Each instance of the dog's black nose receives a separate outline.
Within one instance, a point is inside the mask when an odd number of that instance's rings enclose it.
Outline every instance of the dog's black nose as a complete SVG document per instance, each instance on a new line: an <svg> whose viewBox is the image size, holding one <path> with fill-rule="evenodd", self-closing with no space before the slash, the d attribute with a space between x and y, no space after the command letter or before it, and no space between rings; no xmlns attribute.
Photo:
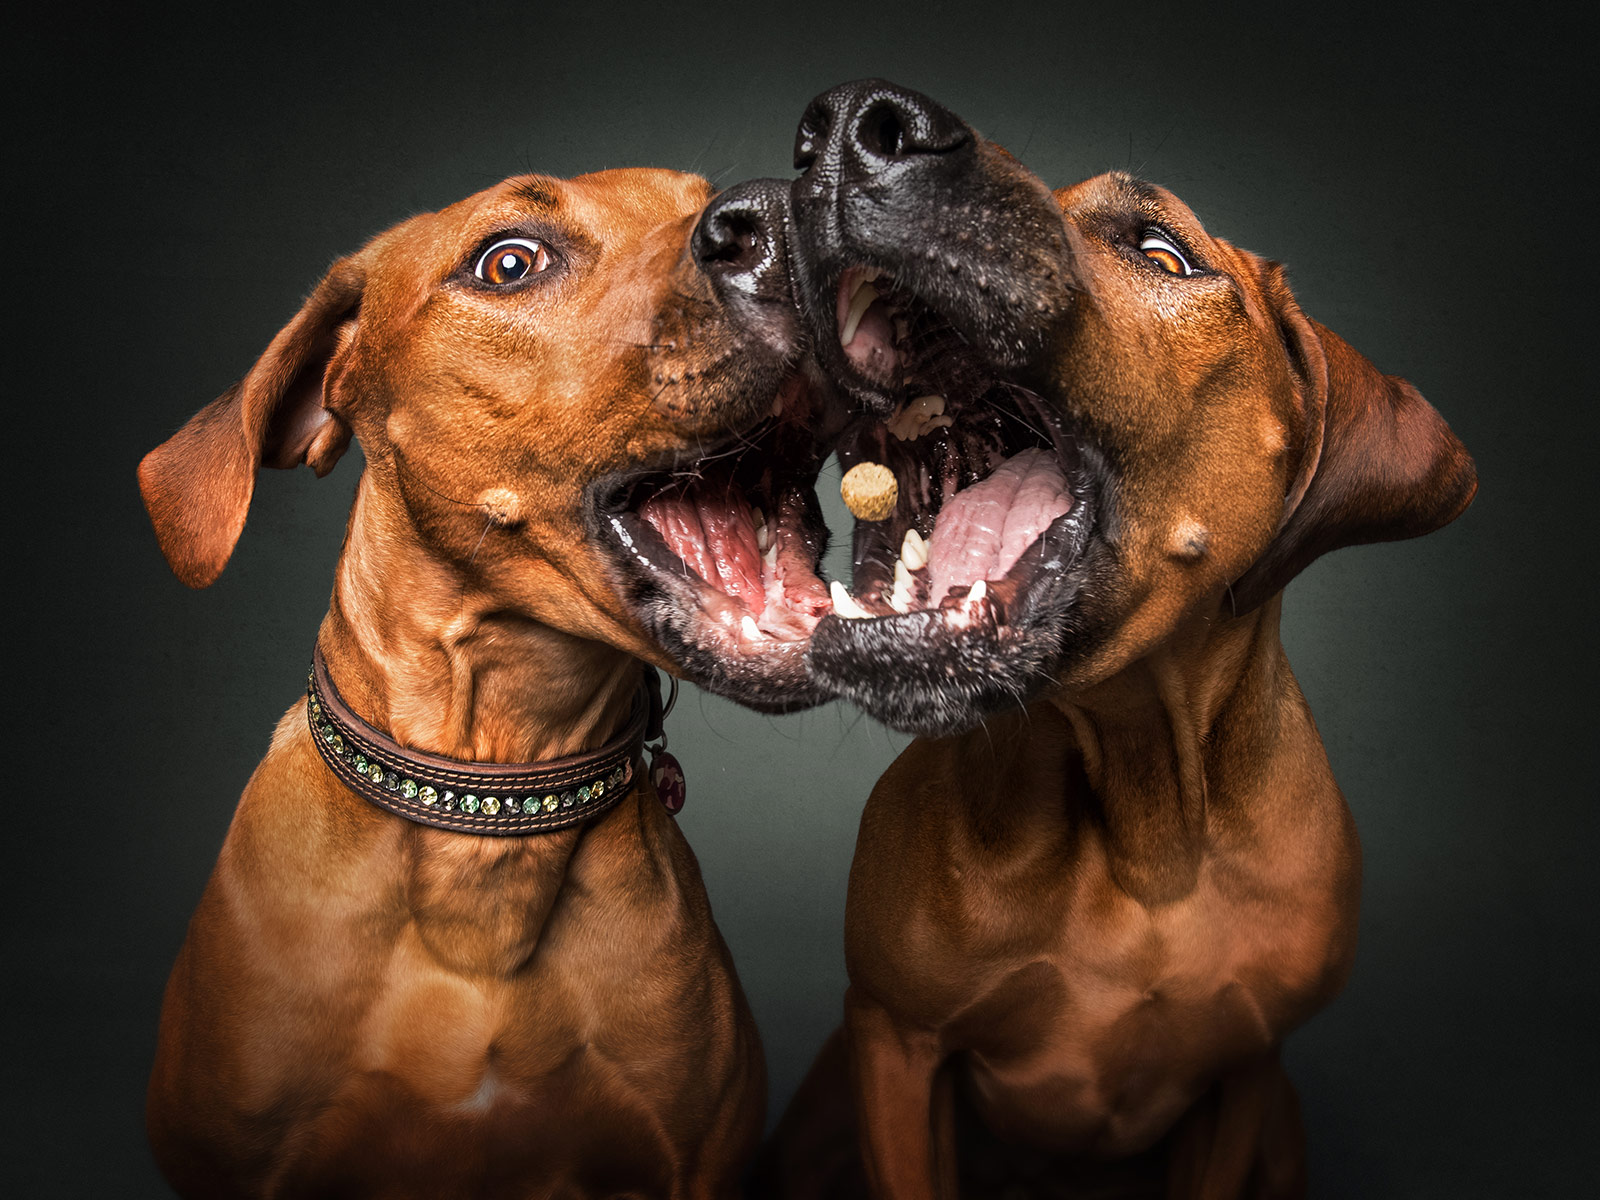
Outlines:
<svg viewBox="0 0 1600 1200"><path fill-rule="evenodd" d="M690 249L695 262L731 311L781 353L791 352L796 323L788 252L789 186L780 180L750 180L723 191L704 210L691 236Z"/></svg>
<svg viewBox="0 0 1600 1200"><path fill-rule="evenodd" d="M692 235L691 249L696 262L709 276L720 279L737 278L757 291L775 273L784 276L783 289L787 290L784 262L784 241L788 210L788 186L778 180L752 180L731 187L718 195L705 209Z"/></svg>
<svg viewBox="0 0 1600 1200"><path fill-rule="evenodd" d="M853 169L869 176L912 158L949 154L971 143L971 131L958 117L925 95L884 80L870 79L840 85L815 98L804 113L797 132L794 159L796 168L807 172L821 162L828 174Z"/></svg>

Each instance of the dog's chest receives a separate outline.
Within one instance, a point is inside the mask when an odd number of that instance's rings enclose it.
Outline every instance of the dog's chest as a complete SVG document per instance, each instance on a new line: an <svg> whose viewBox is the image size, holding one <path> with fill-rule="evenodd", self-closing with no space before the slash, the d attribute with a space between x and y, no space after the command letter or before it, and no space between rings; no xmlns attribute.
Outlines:
<svg viewBox="0 0 1600 1200"><path fill-rule="evenodd" d="M1331 911L1296 901L1245 899L1204 883L1198 895L1184 905L1152 913L1124 901L1074 905L1052 945L1039 945L1027 965L1016 964L949 1021L952 1042L961 1046L978 1105L995 1131L1035 1144L1116 1155L1138 1152L1157 1140L1218 1076L1230 1067L1271 1051L1287 1032L1323 1003L1344 973L1344 955L1330 931Z"/></svg>
<svg viewBox="0 0 1600 1200"><path fill-rule="evenodd" d="M995 1131L1027 1143L1064 1150L1127 1154L1149 1146L1229 1066L1267 1052L1338 989L1353 949L1355 894L1345 856L1280 847L1276 854L1233 854L1214 846L1189 893L1176 902L1146 906L1119 888L1106 849L1089 836L1066 846L1043 847L1024 863L1013 855L901 857L894 872L855 879L850 904L871 909L876 919L851 930L851 979L908 1026L940 1029L944 1047L964 1064L978 1108ZM1343 836L1336 821L1326 836Z"/></svg>

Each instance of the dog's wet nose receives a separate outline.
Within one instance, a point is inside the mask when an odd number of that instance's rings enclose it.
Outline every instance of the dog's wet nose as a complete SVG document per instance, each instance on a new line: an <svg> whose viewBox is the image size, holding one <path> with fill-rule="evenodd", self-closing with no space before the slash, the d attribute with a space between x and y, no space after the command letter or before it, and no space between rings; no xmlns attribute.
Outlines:
<svg viewBox="0 0 1600 1200"><path fill-rule="evenodd" d="M695 262L733 312L783 354L792 350L795 317L788 251L789 187L779 180L750 180L723 191L705 209L691 236L690 249Z"/></svg>
<svg viewBox="0 0 1600 1200"><path fill-rule="evenodd" d="M825 174L834 174L841 168L852 168L872 175L910 159L951 154L972 142L969 129L958 117L925 95L878 78L839 85L813 100L802 117L796 136L794 162L797 169L809 172L820 163Z"/></svg>
<svg viewBox="0 0 1600 1200"><path fill-rule="evenodd" d="M692 235L691 250L699 267L714 278L742 280L747 290L773 271L783 272L784 230L787 218L787 186L776 180L755 180L742 183L721 192L704 211Z"/></svg>

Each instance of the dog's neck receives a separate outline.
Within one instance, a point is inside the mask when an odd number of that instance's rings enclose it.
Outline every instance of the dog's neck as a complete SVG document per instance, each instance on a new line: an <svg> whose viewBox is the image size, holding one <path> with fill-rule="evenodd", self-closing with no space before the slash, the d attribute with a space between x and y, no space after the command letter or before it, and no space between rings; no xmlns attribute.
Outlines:
<svg viewBox="0 0 1600 1200"><path fill-rule="evenodd" d="M1267 747L1256 762L1266 762L1278 740L1278 724L1291 714L1284 692L1294 687L1279 640L1279 597L1249 615L1231 619L1218 610L1192 617L1154 651L1102 683L1055 701L1069 720L1098 816L1103 821L1112 867L1125 890L1148 903L1162 903L1188 894L1195 884L1209 842L1208 805L1239 802L1258 783L1233 771L1242 739Z"/></svg>
<svg viewBox="0 0 1600 1200"><path fill-rule="evenodd" d="M331 675L349 708L402 744L458 759L488 762L530 762L572 754L601 745L625 722L640 684L642 664L621 650L497 609L465 581L458 570L427 550L398 506L362 476L327 615L318 638Z"/></svg>

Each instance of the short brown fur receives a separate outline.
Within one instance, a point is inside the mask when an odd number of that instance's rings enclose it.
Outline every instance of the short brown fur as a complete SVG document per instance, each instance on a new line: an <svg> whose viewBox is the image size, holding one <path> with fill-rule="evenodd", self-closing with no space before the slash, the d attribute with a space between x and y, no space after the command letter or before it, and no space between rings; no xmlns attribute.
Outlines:
<svg viewBox="0 0 1600 1200"><path fill-rule="evenodd" d="M302 701L288 711L246 789L168 985L147 1111L158 1163L184 1196L728 1196L761 1128L765 1078L757 1035L686 840L645 783L594 824L529 837L470 837L415 825L381 812L337 782L311 744ZM607 469L693 446L708 431L750 423L772 398L735 377L742 350L684 248L710 189L696 177L640 169L563 180L514 180L391 230L336 266L241 383L143 461L140 483L165 553L184 582L203 587L221 571L243 526L258 463L329 470L354 434L367 454L318 645L350 707L405 745L464 759L521 763L590 749L619 729L640 686L641 661L671 665L625 610L582 525L582 487ZM515 305L475 287L462 273L474 247L497 230L526 227L560 250L559 272ZM699 376L695 388L663 389L651 381L655 368Z"/></svg>
<svg viewBox="0 0 1600 1200"><path fill-rule="evenodd" d="M1472 461L1433 409L1404 381L1383 375L1341 340L1300 313L1278 267L1211 237L1172 194L1111 174L1056 193L1080 296L1035 374L1072 421L1116 461L1114 570L1078 603L1083 640L1070 646L1056 688L964 735L912 743L877 784L863 814L845 914L849 990L843 1036L824 1052L777 1131L764 1164L774 1195L956 1196L958 1113L980 1125L1003 1165L984 1175L977 1151L959 1163L962 1195L1160 1195L1185 1200L1303 1195L1304 1143L1291 1086L1278 1063L1280 1041L1342 987L1354 955L1361 866L1357 833L1279 639L1280 589L1313 558L1339 546L1426 533L1459 515L1477 487ZM1115 232L1157 222L1199 250L1209 275L1190 286L1144 263ZM866 1176L851 1181L840 1146L856 1126Z"/></svg>

